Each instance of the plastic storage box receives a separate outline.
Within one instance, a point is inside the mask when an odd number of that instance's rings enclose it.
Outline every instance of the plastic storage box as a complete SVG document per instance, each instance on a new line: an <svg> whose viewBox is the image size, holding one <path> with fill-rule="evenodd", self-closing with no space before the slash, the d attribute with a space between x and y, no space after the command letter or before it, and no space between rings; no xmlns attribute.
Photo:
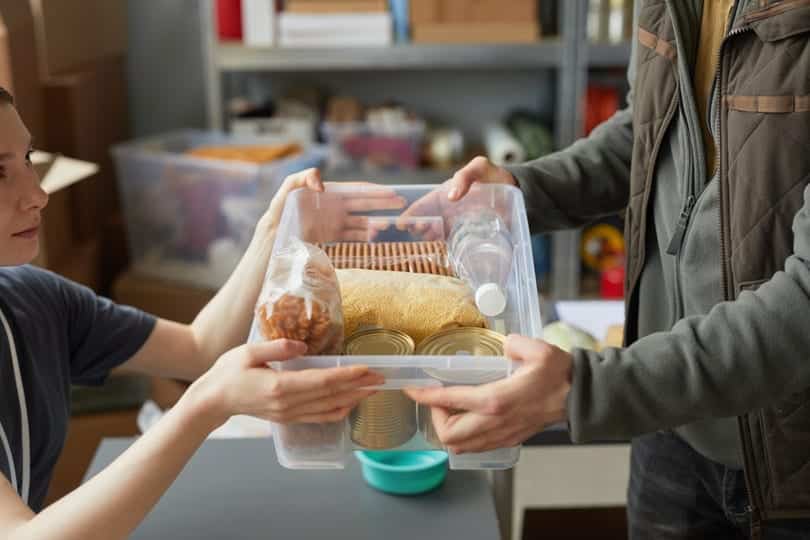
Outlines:
<svg viewBox="0 0 810 540"><path fill-rule="evenodd" d="M254 138L232 136L217 132L185 130L114 146L113 152L128 235L130 257L136 273L207 288L219 288L234 269L252 235L254 226L287 175L307 168L323 166L327 151L321 146L309 147L300 155L260 165L245 162L213 160L186 155L187 151L203 145L263 144Z"/></svg>
<svg viewBox="0 0 810 540"><path fill-rule="evenodd" d="M416 242L426 240L446 239L456 217L463 213L481 208L491 208L499 213L509 227L513 244L513 262L506 288L508 300L505 312L487 321L490 328L503 334L515 333L538 338L541 333L541 320L525 206L521 192L514 187L497 185L475 185L469 194L456 203L448 202L446 191L436 186L416 186L385 186L404 199L410 212L405 219L402 210L359 213L368 217L368 242ZM509 376L514 368L506 358L462 355L452 356L415 356L310 356L276 364L278 370L297 370L363 364L386 375L384 390L445 385L449 379L460 385L472 381L492 381ZM291 194L285 206L273 254L290 246L296 239L315 244L346 242L341 236L341 224L362 199L368 200L370 188L347 185L332 186L324 193L300 190ZM369 449L351 441L349 419L337 423L273 425L274 442L279 462L288 469L323 469L344 468L353 450ZM450 468L455 469L500 469L512 467L519 457L519 446L477 454L450 455ZM394 450L440 449L430 432L432 425L422 409L417 407L417 429L415 435ZM249 340L254 342L263 340L255 319Z"/></svg>
<svg viewBox="0 0 810 540"><path fill-rule="evenodd" d="M425 129L424 123L420 121L413 121L384 127L362 122L352 123L323 123L322 130L324 138L329 147L328 167L332 169L345 169L370 171L393 171L417 169L420 165Z"/></svg>

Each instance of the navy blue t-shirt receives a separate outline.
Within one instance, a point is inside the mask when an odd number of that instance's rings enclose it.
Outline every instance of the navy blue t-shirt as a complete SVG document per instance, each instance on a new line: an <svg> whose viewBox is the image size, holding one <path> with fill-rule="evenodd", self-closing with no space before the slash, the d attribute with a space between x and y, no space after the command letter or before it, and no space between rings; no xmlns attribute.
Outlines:
<svg viewBox="0 0 810 540"><path fill-rule="evenodd" d="M0 308L8 321L14 338L27 407L30 436L31 462L29 505L35 512L41 510L55 464L64 445L70 413L70 385L101 385L112 369L132 357L146 341L156 324L153 317L135 309L118 305L87 288L54 274L32 266L0 268ZM18 486L22 486L22 425L8 336L0 326L0 421L13 457ZM0 442L0 473L11 479L7 453Z"/></svg>

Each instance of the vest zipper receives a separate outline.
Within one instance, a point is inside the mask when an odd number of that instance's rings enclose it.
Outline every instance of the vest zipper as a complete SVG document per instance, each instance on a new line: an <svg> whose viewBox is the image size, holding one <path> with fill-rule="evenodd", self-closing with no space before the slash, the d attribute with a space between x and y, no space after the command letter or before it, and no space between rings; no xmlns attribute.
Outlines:
<svg viewBox="0 0 810 540"><path fill-rule="evenodd" d="M749 506L749 510L751 515L751 523L750 540L762 540L762 534L763 522L758 508L753 506Z"/></svg>
<svg viewBox="0 0 810 540"><path fill-rule="evenodd" d="M690 193L687 198L682 209L674 232L666 251L667 254L672 255L678 255L683 242L691 214L697 200L694 194Z"/></svg>
<svg viewBox="0 0 810 540"><path fill-rule="evenodd" d="M714 138L716 147L715 168L718 174L718 184L720 199L720 209L718 213L720 241L722 286L724 299L728 301L733 300L734 295L730 288L730 273L727 262L728 252L726 244L728 231L726 227L727 217L727 208L724 213L724 173L722 156L723 142L721 120L724 93L723 82L723 52L728 41L732 38L751 30L751 26L747 23L732 29L723 40L719 49L715 82L715 98L714 125L715 129ZM741 437L743 458L745 469L744 473L749 497L749 507L751 519L751 540L759 540L762 536L762 531L764 503L758 477L755 472L755 458L752 452L752 436L747 416L742 416L738 418ZM734 21L739 4L738 0L734 6L734 11L730 20Z"/></svg>
<svg viewBox="0 0 810 540"><path fill-rule="evenodd" d="M701 120L699 116L690 114L687 110L684 119L689 131L697 131L692 138L688 136L684 143L689 146L690 139L697 139L698 143L688 150L690 154L698 157L695 164L690 165L686 190L686 197L683 202L676 225L666 249L668 255L676 256L676 283L680 283L680 253L689 227L690 219L704 186L707 174L705 170L705 150L702 145ZM694 99L690 99L692 90L692 84L688 87L683 89L681 103L686 102L688 106L697 107ZM689 72L685 71L680 60L676 68L683 79L687 81L691 79ZM673 18L676 34L680 35L677 21ZM678 301L682 304L680 285L678 285Z"/></svg>

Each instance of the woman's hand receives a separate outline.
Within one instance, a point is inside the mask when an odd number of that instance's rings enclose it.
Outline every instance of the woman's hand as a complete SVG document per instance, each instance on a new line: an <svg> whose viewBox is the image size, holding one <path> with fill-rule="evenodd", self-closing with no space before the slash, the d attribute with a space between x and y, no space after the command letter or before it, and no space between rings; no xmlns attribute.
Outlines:
<svg viewBox="0 0 810 540"><path fill-rule="evenodd" d="M257 232L266 235L267 233L274 235L278 227L289 192L302 188L307 188L315 192L323 192L325 189L319 170L315 168L310 168L291 175L286 177L278 191L274 196L267 210L261 219L257 228Z"/></svg>
<svg viewBox="0 0 810 540"><path fill-rule="evenodd" d="M362 400L374 394L370 387L384 384L384 377L372 372L366 366L357 366L296 371L277 371L268 366L269 362L290 360L306 352L306 344L290 340L276 340L258 344L240 346L224 354L209 371L193 384L187 393L201 400L218 424L224 423L231 415L242 414L258 417L278 423L323 423L341 420Z"/></svg>
<svg viewBox="0 0 810 540"><path fill-rule="evenodd" d="M299 233L302 240L312 243L340 241L370 241L377 231L374 223L369 221L367 213L384 210L399 210L405 207L406 201L392 190L384 186L363 182L324 183L319 170L312 168L288 176L273 199L267 211L261 219L254 235L254 241L266 242L274 240L289 193L297 189L307 188L308 192L298 197L300 228ZM343 187L339 189L331 189L339 186Z"/></svg>

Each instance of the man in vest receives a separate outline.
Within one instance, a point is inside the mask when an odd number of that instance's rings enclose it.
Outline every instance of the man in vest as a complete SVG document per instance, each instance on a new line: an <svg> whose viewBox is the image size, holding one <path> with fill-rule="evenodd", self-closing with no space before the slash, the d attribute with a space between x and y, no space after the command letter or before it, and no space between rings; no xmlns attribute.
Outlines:
<svg viewBox="0 0 810 540"><path fill-rule="evenodd" d="M601 216L625 211L627 258L625 348L567 353L542 342L514 336L507 340L507 355L523 364L510 379L476 388L429 389L409 392L418 401L433 406L437 432L452 452L475 452L518 444L550 424L567 420L573 442L633 438L628 514L631 538L810 538L810 188L810 0L637 0L629 106L569 149L521 166L499 168L478 157L447 182L451 201L463 197L473 182L517 184L525 195L530 223L535 232L580 226Z"/></svg>

